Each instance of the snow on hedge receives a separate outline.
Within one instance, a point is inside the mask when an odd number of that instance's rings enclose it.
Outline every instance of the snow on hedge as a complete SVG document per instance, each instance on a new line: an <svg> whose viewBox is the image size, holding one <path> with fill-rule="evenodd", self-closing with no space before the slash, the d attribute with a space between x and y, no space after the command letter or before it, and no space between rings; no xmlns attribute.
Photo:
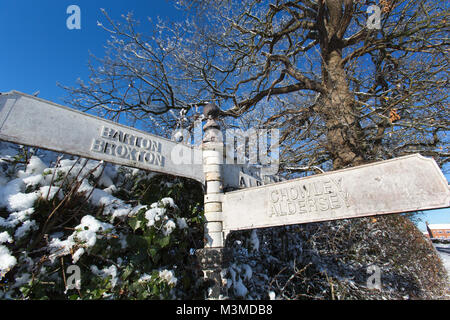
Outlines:
<svg viewBox="0 0 450 320"><path fill-rule="evenodd" d="M68 156L60 157L51 152L34 153L31 149L22 150L10 144L0 142L0 283L0 299L59 298L89 299L146 298L203 298L202 274L194 253L196 248L203 246L202 193L199 187L196 193L176 180L160 179L157 186L148 182L155 175L136 170ZM248 299L405 299L415 297L428 299L437 297L443 281L437 254L409 220L396 216L371 219L359 219L235 232L228 236L227 245L232 252L232 262L221 273L222 284L228 289L228 297ZM72 263L84 267L80 293L65 289L69 275L62 272ZM378 265L381 271L383 291L367 289L368 265ZM40 233L47 223L52 226L45 235ZM140 202L145 194L145 202Z"/></svg>
<svg viewBox="0 0 450 320"><path fill-rule="evenodd" d="M72 264L76 264L84 257L90 255L93 250L99 250L97 245L100 240L116 240L119 245L118 250L126 250L129 245L129 235L123 232L123 227L116 229L122 222L128 227L128 220L137 217L139 212L145 212L146 226L161 236L153 236L161 248L169 244L168 239L175 229L184 230L188 227L184 217L174 217L171 210L179 210L172 197L165 197L151 205L129 204L113 195L119 188L113 184L122 178L119 174L120 167L86 159L73 159L69 156L58 157L52 152L41 152L37 155L33 155L24 163L18 156L19 148L10 144L0 142L0 209L4 210L0 217L0 281L6 279L8 272L16 272L13 283L8 283L9 291L4 292L0 291L0 298L13 298L17 294L14 290L30 283L33 272L42 275L61 283L62 279L57 273L48 274L49 269L61 263L60 258L68 256ZM29 257L27 251L12 251L13 246L17 244L22 247L27 248L39 234L39 230L48 222L44 219L35 216L44 214L49 219L58 212L54 209L42 212L39 206L41 200L55 204L69 202L75 194L87 197L87 203L101 210L101 216L94 212L82 216L80 222L70 229L70 233L63 229L44 236L47 245L37 251L47 254L41 257L48 259L50 264L44 263L37 272L35 267L42 264L38 260ZM90 270L93 275L108 281L111 291L120 283L121 266L128 262L129 257L112 257L104 256L105 261L110 261L110 265L100 268L96 265L91 265ZM174 270L158 267L155 272L157 278L171 288L175 287L178 281ZM105 291L100 297L113 297L114 295ZM133 169L131 175L140 173ZM133 254L136 249L132 248L129 254ZM105 251L111 250L109 245ZM113 258L117 261L111 264Z"/></svg>

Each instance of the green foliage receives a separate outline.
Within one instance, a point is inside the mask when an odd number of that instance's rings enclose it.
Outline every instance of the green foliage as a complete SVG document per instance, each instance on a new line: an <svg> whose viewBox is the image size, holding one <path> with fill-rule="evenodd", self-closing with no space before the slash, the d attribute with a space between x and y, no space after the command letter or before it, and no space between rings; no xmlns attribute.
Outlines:
<svg viewBox="0 0 450 320"><path fill-rule="evenodd" d="M73 169L73 175L67 177L63 171L48 168L40 172L45 181L53 181L52 189L61 187L62 196L47 200L42 196L33 204L33 211L27 219L32 219L37 226L20 239L15 237L12 243L3 244L17 261L14 267L1 276L0 283L0 299L66 299L70 300L87 299L192 299L203 298L202 274L192 251L202 246L203 222L202 204L203 196L200 184L184 179L136 172L125 168L120 168L114 182L117 187L111 195L130 209L128 214L113 218L114 200L107 211L104 205L94 203L86 198L91 193L86 191L80 192L78 187L84 183L94 186L98 178L95 174L79 174L78 170L92 170L93 166L84 168L80 166ZM73 274L67 273L70 265L79 266L81 284L79 288L67 288L73 281ZM4 231L13 236L22 223L10 227L0 226L0 233ZM26 195L39 190L42 184L25 186L22 192ZM0 216L5 222L12 213L1 208ZM83 218L88 216L96 223L83 225ZM149 211L158 212L159 216L150 223L151 217ZM23 161L24 156L17 156L16 161ZM95 226L102 224L101 229ZM9 166L18 164L13 162Z"/></svg>

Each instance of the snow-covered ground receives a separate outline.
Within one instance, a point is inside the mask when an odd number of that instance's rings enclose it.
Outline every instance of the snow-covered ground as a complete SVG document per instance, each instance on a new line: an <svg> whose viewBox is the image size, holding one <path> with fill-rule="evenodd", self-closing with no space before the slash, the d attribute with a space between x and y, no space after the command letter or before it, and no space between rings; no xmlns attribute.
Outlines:
<svg viewBox="0 0 450 320"><path fill-rule="evenodd" d="M441 243L435 243L433 244L439 254L439 255L441 258L449 276L449 283L450 281L450 244L448 243L445 244Z"/></svg>

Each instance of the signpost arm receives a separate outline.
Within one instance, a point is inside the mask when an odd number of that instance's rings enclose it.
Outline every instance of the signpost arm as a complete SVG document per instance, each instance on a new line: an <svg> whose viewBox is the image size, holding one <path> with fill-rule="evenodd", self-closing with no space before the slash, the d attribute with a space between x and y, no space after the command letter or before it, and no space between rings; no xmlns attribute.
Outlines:
<svg viewBox="0 0 450 320"><path fill-rule="evenodd" d="M224 246L223 219L222 214L223 188L222 169L224 144L222 135L219 124L216 122L218 114L218 108L214 105L209 104L205 106L204 113L207 121L204 127L204 137L202 145L203 157L203 168L205 177L206 191L204 198L204 206L206 222L204 228L204 249L198 249L196 253L203 270L204 276L210 286L207 295L207 299L219 299L227 296L226 288L222 285L221 271L226 268L230 260L230 256L229 251Z"/></svg>

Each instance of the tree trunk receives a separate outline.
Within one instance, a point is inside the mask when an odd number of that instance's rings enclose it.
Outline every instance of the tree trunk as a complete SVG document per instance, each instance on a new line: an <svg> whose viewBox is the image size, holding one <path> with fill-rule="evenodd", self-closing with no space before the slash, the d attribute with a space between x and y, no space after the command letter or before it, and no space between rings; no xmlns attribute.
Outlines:
<svg viewBox="0 0 450 320"><path fill-rule="evenodd" d="M324 118L327 128L327 143L326 147L333 161L333 168L334 170L352 165L352 166L364 163L364 143L363 134L359 123L352 96L349 89L346 72L342 66L342 58L340 50L334 50L324 56L324 62L323 73L324 85L327 90L327 94L322 100L320 113Z"/></svg>

